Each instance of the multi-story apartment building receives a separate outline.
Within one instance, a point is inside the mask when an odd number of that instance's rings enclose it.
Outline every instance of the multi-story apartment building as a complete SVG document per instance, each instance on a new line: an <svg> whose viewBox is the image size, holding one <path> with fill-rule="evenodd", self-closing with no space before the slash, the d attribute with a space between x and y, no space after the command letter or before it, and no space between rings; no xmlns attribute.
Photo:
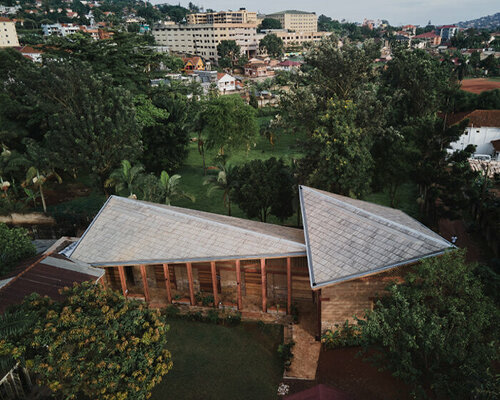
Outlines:
<svg viewBox="0 0 500 400"><path fill-rule="evenodd" d="M317 32L317 17L315 13L293 10L288 10L280 12L266 15L266 18L270 18L278 20L281 24L283 29L299 32Z"/></svg>
<svg viewBox="0 0 500 400"><path fill-rule="evenodd" d="M58 23L54 24L42 24L41 27L45 36L50 36L55 35L64 37L68 35L73 34L80 31L80 26L69 23L68 24L62 23Z"/></svg>
<svg viewBox="0 0 500 400"><path fill-rule="evenodd" d="M436 33L441 37L443 41L449 41L452 37L456 35L458 31L458 26L452 25L445 25L443 26L437 27Z"/></svg>
<svg viewBox="0 0 500 400"><path fill-rule="evenodd" d="M224 40L234 40L241 47L241 52L245 54L250 58L257 54L259 43L259 37L256 31L256 24L213 23L214 24L162 24L156 25L153 29L153 33L157 45L166 46L172 51L180 53L185 53L202 57L207 60L211 60L217 62L218 57L217 52L217 45Z"/></svg>
<svg viewBox="0 0 500 400"><path fill-rule="evenodd" d="M303 43L317 42L321 41L321 39L332 34L332 32L272 32L282 39L285 48L292 46L301 46L305 44Z"/></svg>
<svg viewBox="0 0 500 400"><path fill-rule="evenodd" d="M9 19L4 17L0 17L0 48L7 47L15 47L19 46L19 42L15 25L15 22Z"/></svg>
<svg viewBox="0 0 500 400"><path fill-rule="evenodd" d="M188 14L186 18L188 24L251 24L257 24L257 12L248 12L245 8L241 8L237 11L226 11L214 12L198 13Z"/></svg>

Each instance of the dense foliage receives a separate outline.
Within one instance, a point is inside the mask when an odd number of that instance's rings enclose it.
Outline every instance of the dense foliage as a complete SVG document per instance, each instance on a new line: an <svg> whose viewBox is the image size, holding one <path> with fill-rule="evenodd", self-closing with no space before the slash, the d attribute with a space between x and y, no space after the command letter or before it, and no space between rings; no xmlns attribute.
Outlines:
<svg viewBox="0 0 500 400"><path fill-rule="evenodd" d="M268 34L260 40L259 45L259 49L264 51L271 57L276 58L280 58L283 54L283 49L284 45L282 39L275 34Z"/></svg>
<svg viewBox="0 0 500 400"><path fill-rule="evenodd" d="M23 228L9 228L5 223L0 223L0 277L9 272L11 268L15 266L17 262L18 262L24 258L31 256L35 254L35 248L31 241L27 231Z"/></svg>
<svg viewBox="0 0 500 400"><path fill-rule="evenodd" d="M481 285L474 273L474 266L466 263L463 252L454 251L439 257L425 260L407 276L404 284L395 284L389 287L389 296L382 298L373 310L366 315L366 322L360 321L361 335L368 349L378 348L376 360L381 367L388 369L396 376L411 385L419 398L427 395L457 399L474 398L494 398L497 389L492 364L498 357L498 310L484 293Z"/></svg>
<svg viewBox="0 0 500 400"><path fill-rule="evenodd" d="M33 294L26 299L16 312L31 316L31 324L24 329L14 330L0 340L0 354L9 354L17 360L22 360L37 375L40 382L50 388L58 398L71 399L105 399L109 400L146 399L153 388L172 367L170 352L165 348L168 327L162 319L159 312L151 310L139 302L127 300L117 292L104 290L98 285L86 283L64 290L64 300L56 301Z"/></svg>
<svg viewBox="0 0 500 400"><path fill-rule="evenodd" d="M235 168L233 187L231 191L232 199L246 214L250 218L259 218L262 222L266 222L269 215L273 215L282 221L293 215L293 198L296 194L294 191L294 182L291 169L284 164L283 160L278 160L273 157L265 161L259 160L254 160Z"/></svg>

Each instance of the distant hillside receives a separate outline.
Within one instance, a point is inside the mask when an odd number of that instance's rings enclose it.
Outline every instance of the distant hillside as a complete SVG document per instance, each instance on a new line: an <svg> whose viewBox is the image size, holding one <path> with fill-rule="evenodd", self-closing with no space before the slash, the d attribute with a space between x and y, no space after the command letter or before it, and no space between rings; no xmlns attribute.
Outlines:
<svg viewBox="0 0 500 400"><path fill-rule="evenodd" d="M457 24L459 27L464 28L488 29L499 29L500 25L500 13L495 13L495 14L468 21L462 21Z"/></svg>

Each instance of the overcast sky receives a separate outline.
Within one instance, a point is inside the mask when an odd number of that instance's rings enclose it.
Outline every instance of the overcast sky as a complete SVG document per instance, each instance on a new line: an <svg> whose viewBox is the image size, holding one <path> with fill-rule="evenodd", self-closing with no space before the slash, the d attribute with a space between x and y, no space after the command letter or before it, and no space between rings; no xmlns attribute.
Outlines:
<svg viewBox="0 0 500 400"><path fill-rule="evenodd" d="M194 4L216 10L235 10L245 6L249 11L255 11L266 13L281 11L287 9L296 9L324 14L338 20L344 19L354 22L362 22L364 18L371 19L387 19L392 25L411 24L426 25L429 20L434 24L448 24L472 19L493 14L500 11L499 0L314 0L310 1L296 0L191 0ZM151 0L155 4L165 3L178 4L179 0ZM180 5L187 6L189 1L180 1Z"/></svg>

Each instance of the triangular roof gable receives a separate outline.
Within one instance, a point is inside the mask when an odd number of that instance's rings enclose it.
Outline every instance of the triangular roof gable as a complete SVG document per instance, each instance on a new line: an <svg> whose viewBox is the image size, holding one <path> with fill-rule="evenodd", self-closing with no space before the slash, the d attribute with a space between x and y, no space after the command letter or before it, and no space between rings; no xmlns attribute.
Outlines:
<svg viewBox="0 0 500 400"><path fill-rule="evenodd" d="M113 196L111 196L94 219L72 252L70 257L94 265L119 265L188 262L244 258L275 257L299 255L305 255L305 247L295 229L281 227L277 228L272 225L211 214Z"/></svg>
<svg viewBox="0 0 500 400"><path fill-rule="evenodd" d="M317 288L383 271L389 269L414 262L424 258L442 253L453 245L401 211L321 191L307 187L301 186L299 190L311 284L312 288Z"/></svg>

